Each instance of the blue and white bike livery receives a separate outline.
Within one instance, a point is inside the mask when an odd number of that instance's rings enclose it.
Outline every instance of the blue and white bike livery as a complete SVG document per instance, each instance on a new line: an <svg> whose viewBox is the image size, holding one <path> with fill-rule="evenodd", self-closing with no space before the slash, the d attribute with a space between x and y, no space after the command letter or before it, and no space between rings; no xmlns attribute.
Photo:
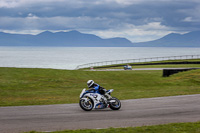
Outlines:
<svg viewBox="0 0 200 133"><path fill-rule="evenodd" d="M120 100L117 99L117 98L109 96L112 98L108 99L104 96L100 94L98 89L87 90L87 92L85 88L84 88L81 93L80 96L80 100L79 104L82 109L86 111L91 111L93 109L103 109L109 107L113 110L119 110L121 108L121 104ZM110 95L110 93L114 91L115 90L111 89L106 92L107 93Z"/></svg>

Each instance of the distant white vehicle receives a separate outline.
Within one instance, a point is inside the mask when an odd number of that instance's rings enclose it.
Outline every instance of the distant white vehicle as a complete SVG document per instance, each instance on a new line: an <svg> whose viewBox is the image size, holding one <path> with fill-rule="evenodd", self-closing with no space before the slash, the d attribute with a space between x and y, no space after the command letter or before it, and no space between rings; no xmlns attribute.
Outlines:
<svg viewBox="0 0 200 133"><path fill-rule="evenodd" d="M124 66L124 70L132 70L132 66L131 66L127 64L127 65Z"/></svg>

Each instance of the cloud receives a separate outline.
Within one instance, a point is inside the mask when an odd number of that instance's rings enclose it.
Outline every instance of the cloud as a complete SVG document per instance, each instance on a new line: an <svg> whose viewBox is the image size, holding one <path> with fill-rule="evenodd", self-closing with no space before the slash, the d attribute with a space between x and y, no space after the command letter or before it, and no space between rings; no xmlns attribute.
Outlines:
<svg viewBox="0 0 200 133"><path fill-rule="evenodd" d="M33 4L37 4L41 3L39 4L44 3L42 4L46 3L49 4L47 3L51 3L54 2L52 3L59 2L64 2L64 0L1 0L0 3L0 8L10 8L21 7L29 5L27 6L29 6Z"/></svg>
<svg viewBox="0 0 200 133"><path fill-rule="evenodd" d="M0 3L0 8L11 8L16 7L17 3L17 1L13 0L15 1L9 0L1 0Z"/></svg>
<svg viewBox="0 0 200 133"><path fill-rule="evenodd" d="M58 31L63 31L76 29L88 33L94 33L103 37L114 37L119 36L128 38L133 41L153 40L171 32L183 32L195 30L200 30L200 0L147 0L83 0L34 0L0 0L0 31L22 32L27 33L27 31L34 33L45 30Z"/></svg>
<svg viewBox="0 0 200 133"><path fill-rule="evenodd" d="M110 38L117 37L122 36L120 37L125 37L133 42L141 42L153 40L160 38L163 36L168 34L172 32L173 29L170 27L168 27L163 25L162 26L160 22L154 22L143 25L139 25L139 26L127 24L122 27L117 29L103 30L101 30L92 32L90 33L95 34L103 38Z"/></svg>
<svg viewBox="0 0 200 133"><path fill-rule="evenodd" d="M1 18L0 28L6 30L6 29L15 30L20 29L24 30L26 29L31 30L29 29L38 30L38 29L45 30L57 30L76 29L91 29L89 30L100 29L113 28L119 24L115 22L106 18L101 18L99 17L93 18L85 16L75 17L64 17L60 16L52 17L39 17L31 13L29 13L26 18L20 17L1 17L0 20Z"/></svg>
<svg viewBox="0 0 200 133"><path fill-rule="evenodd" d="M182 20L185 22L190 22L194 21L192 17L187 17Z"/></svg>

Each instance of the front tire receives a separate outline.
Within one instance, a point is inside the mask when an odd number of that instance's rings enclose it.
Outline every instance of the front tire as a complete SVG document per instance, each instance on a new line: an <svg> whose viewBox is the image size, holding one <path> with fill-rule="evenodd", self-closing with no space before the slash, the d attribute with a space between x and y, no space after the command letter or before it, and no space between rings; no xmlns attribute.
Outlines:
<svg viewBox="0 0 200 133"><path fill-rule="evenodd" d="M109 100L115 100L115 102L110 102L109 104L111 109L114 110L119 110L121 108L121 104L120 100L114 97L113 97Z"/></svg>
<svg viewBox="0 0 200 133"><path fill-rule="evenodd" d="M82 109L86 111L91 111L93 109L94 105L93 101L89 98L88 99L86 102L84 99L80 99L79 104Z"/></svg>

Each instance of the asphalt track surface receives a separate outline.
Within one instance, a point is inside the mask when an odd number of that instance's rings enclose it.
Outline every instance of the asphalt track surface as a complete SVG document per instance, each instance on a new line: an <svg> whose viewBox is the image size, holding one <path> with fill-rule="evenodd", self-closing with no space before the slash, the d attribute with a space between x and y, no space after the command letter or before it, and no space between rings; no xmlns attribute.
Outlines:
<svg viewBox="0 0 200 133"><path fill-rule="evenodd" d="M51 131L71 129L93 129L115 127L124 127L150 125L164 124L168 123L187 122L193 122L200 121L200 93L195 95L191 95L175 96L154 98L150 98L130 100L122 100L122 107L119 111L114 111L108 108L101 110L95 110L88 112L82 110L79 106L79 104L68 104L54 105L32 106L3 107L0 107L0 133L16 133L26 131L33 131L31 130L40 131Z"/></svg>

